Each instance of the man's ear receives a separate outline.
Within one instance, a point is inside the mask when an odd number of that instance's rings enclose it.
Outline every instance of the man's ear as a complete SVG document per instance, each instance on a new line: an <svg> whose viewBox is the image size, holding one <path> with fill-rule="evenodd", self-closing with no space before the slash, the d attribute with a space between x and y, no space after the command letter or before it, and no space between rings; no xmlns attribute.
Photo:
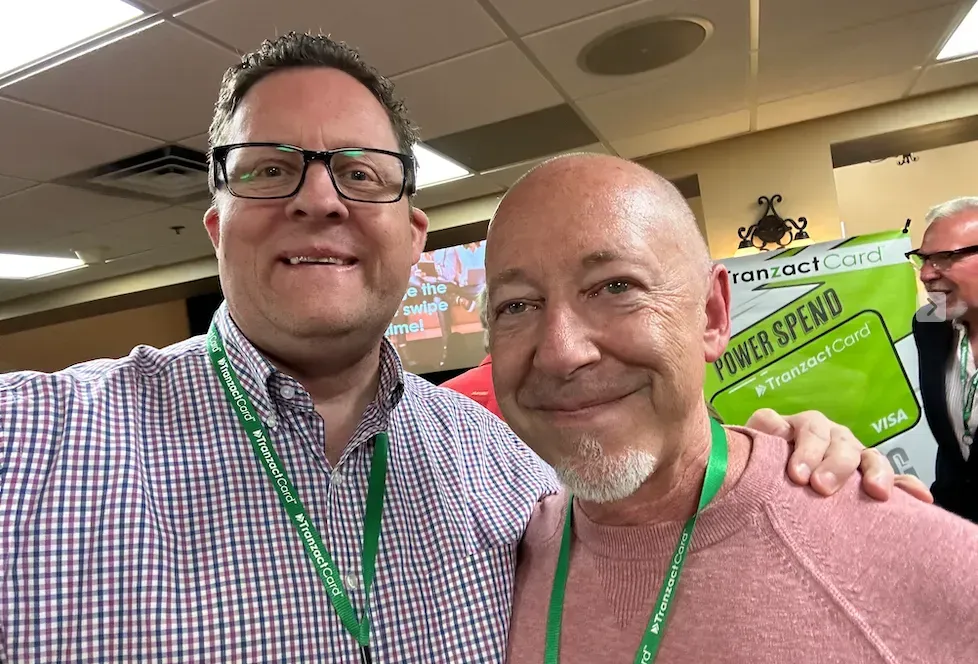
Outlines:
<svg viewBox="0 0 978 664"><path fill-rule="evenodd" d="M216 206L211 206L205 213L203 219L203 223L213 246L216 252L219 248L220 242L220 220L218 210Z"/></svg>
<svg viewBox="0 0 978 664"><path fill-rule="evenodd" d="M412 245L413 253L412 264L416 264L420 259L426 243L429 220L425 213L418 208L411 206L410 211L410 219L412 235Z"/></svg>
<svg viewBox="0 0 978 664"><path fill-rule="evenodd" d="M712 363L722 356L729 342L731 330L731 319L730 314L731 296L729 276L725 266L715 263L711 270L705 306L706 324L704 334L704 351L706 363Z"/></svg>

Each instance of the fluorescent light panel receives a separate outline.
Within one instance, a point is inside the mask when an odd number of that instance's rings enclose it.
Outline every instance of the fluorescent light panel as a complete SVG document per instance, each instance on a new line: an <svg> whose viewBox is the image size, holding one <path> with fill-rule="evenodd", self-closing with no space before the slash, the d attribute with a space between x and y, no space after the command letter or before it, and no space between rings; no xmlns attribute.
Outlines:
<svg viewBox="0 0 978 664"><path fill-rule="evenodd" d="M141 16L143 12L121 0L22 0L18 2L3 2L0 11L0 42L4 45L0 51L0 75L14 70L89 39Z"/></svg>
<svg viewBox="0 0 978 664"><path fill-rule="evenodd" d="M415 144L414 149L414 154L418 164L417 173L417 188L420 189L472 176L471 172L457 163L421 144Z"/></svg>
<svg viewBox="0 0 978 664"><path fill-rule="evenodd" d="M945 44L938 56L938 61L948 60L966 56L978 54L978 2L976 2Z"/></svg>
<svg viewBox="0 0 978 664"><path fill-rule="evenodd" d="M84 267L85 263L78 259L10 254L0 254L0 279L9 279L24 280L48 276Z"/></svg>

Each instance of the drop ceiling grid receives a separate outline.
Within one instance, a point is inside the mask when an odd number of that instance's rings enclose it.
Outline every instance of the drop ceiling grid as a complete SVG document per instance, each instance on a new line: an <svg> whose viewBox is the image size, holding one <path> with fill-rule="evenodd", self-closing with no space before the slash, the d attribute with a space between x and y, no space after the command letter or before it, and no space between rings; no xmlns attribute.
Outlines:
<svg viewBox="0 0 978 664"><path fill-rule="evenodd" d="M293 29L329 32L360 47L366 59L396 79L427 139L439 138L565 103L564 99L506 37L505 26L519 36L596 128L613 136L614 149L629 158L696 145L749 131L742 86L749 45L748 0L462 0L377 0L371 3L323 3L318 0L209 0L139 0L162 11L164 23L0 91L0 229L0 252L17 243L58 248L83 237L113 240L127 248L144 245L121 231L147 224L147 236L158 237L156 224L167 218L199 218L206 204L154 210L132 208L133 201L37 184L176 141L198 150L206 150L206 130L222 70L237 57L221 44L249 51L262 39ZM966 0L794 0L760 2L760 128L896 100L913 87L914 94L978 83L978 59L934 66L927 60ZM598 79L576 69L577 52L591 38L620 22L659 14L707 16L718 29L700 53L659 72L611 80ZM539 158L522 164L505 166L483 176L422 191L419 200L429 207L501 191ZM71 283L72 276L32 284L31 289ZM508 26L496 25L483 7L492 5ZM153 262L148 259L112 268L112 273ZM17 290L0 284L0 299ZM149 93L137 91L145 81L156 85ZM83 270L86 280L101 270Z"/></svg>

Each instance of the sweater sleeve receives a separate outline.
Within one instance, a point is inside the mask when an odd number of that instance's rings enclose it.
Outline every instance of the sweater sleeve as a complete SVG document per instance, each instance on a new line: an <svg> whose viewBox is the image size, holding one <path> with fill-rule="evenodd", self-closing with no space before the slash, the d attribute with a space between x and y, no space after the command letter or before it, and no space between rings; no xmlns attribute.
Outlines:
<svg viewBox="0 0 978 664"><path fill-rule="evenodd" d="M854 477L834 498L820 498L807 491L792 491L790 499L772 511L772 518L786 544L817 582L823 585L836 604L873 645L885 661L896 663L957 664L978 658L978 526L941 509L921 502L898 490L888 502L877 502L865 496L859 488L859 477Z"/></svg>

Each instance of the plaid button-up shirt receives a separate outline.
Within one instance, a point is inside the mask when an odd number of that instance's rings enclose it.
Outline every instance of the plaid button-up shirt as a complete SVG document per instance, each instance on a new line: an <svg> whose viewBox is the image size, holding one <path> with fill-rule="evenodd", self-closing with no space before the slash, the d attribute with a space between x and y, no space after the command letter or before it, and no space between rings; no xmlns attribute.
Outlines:
<svg viewBox="0 0 978 664"><path fill-rule="evenodd" d="M53 375L23 372L0 376L0 662L360 662L359 648L340 622L296 532L229 405L201 337L161 350L139 347L124 359L90 362ZM275 448L332 555L359 618L365 609L360 564L366 491L374 434L385 429L390 435L389 473L374 586L370 600L372 654L375 663L448 662L502 662L508 630L516 548L535 502L558 488L551 471L484 407L403 371L394 349L383 344L380 389L335 469L324 458L327 429L302 385L279 372L242 336L223 305L216 317L231 360L268 429Z"/></svg>

